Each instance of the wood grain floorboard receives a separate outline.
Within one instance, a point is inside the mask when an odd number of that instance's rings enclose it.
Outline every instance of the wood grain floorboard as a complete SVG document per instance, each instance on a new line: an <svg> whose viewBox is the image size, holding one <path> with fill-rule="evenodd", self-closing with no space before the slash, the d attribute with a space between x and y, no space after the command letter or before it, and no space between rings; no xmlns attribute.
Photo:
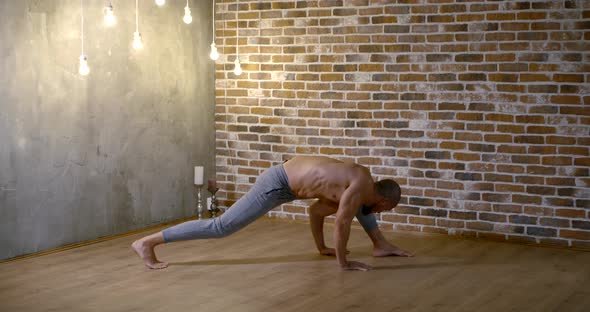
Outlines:
<svg viewBox="0 0 590 312"><path fill-rule="evenodd" d="M415 258L372 258L370 242L360 228L353 229L349 244L350 258L368 263L375 268L369 272L340 272L333 258L318 256L307 224L262 219L228 238L172 243L157 248L161 260L170 262L170 268L153 272L145 268L129 247L132 241L151 232L136 234L60 252L0 264L0 311L272 311L588 311L590 306L590 252L536 247L487 241L461 240L435 234L386 232L385 236L396 244L417 254ZM326 241L331 242L331 225L326 225Z"/></svg>

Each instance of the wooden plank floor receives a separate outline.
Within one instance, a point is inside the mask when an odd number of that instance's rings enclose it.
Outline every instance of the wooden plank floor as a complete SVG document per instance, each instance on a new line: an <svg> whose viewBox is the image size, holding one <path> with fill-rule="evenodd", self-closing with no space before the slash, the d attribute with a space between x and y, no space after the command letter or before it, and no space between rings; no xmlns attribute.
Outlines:
<svg viewBox="0 0 590 312"><path fill-rule="evenodd" d="M158 248L160 259L171 262L170 268L158 271L147 271L129 248L130 242L148 233L137 234L57 253L0 264L0 311L314 311L588 311L590 307L590 252L535 247L485 241L459 240L443 236L418 233L384 233L391 241L418 254L415 258L374 258L370 256L370 242L360 228L353 230L349 246L352 258L371 264L376 269L368 272L341 272L332 258L316 255L308 225L277 220L259 220L242 231L224 239L183 242L166 245ZM327 226L327 239L331 240L331 227Z"/></svg>

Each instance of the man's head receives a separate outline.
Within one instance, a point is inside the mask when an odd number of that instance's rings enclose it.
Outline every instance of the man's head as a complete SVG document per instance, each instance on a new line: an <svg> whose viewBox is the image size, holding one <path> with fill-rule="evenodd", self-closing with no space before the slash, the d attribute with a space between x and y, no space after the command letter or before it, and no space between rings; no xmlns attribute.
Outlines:
<svg viewBox="0 0 590 312"><path fill-rule="evenodd" d="M363 214L378 213L386 210L390 210L397 206L400 200L401 196L401 189L397 182L391 179L384 179L374 183L375 194L377 199L376 203L372 206L363 206Z"/></svg>

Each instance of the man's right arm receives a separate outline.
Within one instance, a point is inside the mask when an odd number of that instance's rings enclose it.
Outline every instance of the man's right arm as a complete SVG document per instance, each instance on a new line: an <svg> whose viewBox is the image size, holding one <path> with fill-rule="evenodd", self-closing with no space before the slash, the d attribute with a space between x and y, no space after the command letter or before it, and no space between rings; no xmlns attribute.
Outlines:
<svg viewBox="0 0 590 312"><path fill-rule="evenodd" d="M354 261L348 261L346 258L346 247L350 233L350 227L353 219L358 209L362 202L362 192L358 182L348 187L342 194L336 215L334 233L334 241L337 260L340 267L344 270L361 270L365 271L371 269L371 267L363 263Z"/></svg>
<svg viewBox="0 0 590 312"><path fill-rule="evenodd" d="M317 249L323 255L328 255L335 256L335 252L333 248L326 247L324 239L323 226L325 217L332 214L336 212L336 207L320 200L319 200L310 206L309 215L310 213L310 221L311 229Z"/></svg>

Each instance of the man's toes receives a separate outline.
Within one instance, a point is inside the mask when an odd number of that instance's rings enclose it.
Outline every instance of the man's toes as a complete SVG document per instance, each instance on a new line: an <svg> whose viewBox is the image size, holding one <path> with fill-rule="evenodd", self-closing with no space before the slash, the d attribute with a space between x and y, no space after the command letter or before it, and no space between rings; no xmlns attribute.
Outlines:
<svg viewBox="0 0 590 312"><path fill-rule="evenodd" d="M158 265L158 269L163 269L167 267L168 265L168 263L159 263Z"/></svg>
<svg viewBox="0 0 590 312"><path fill-rule="evenodd" d="M147 266L150 267L152 269L163 269L167 267L168 265L168 263L162 262L158 262L150 264Z"/></svg>

